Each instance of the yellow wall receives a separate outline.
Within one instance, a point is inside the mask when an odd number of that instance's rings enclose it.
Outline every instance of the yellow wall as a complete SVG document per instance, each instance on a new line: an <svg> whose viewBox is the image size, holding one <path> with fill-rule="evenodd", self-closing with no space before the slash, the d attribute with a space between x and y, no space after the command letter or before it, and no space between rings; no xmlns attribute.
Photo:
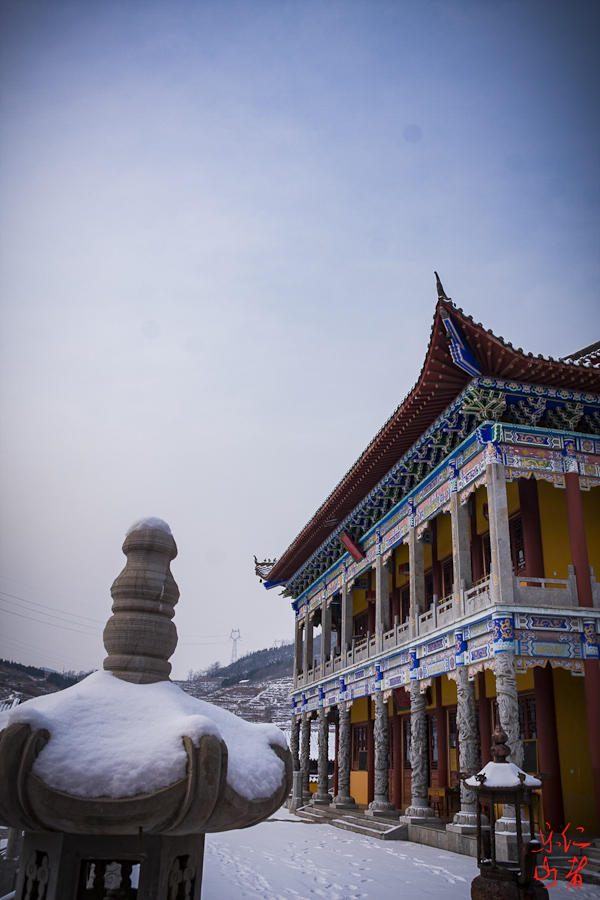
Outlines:
<svg viewBox="0 0 600 900"><path fill-rule="evenodd" d="M565 493L563 489L556 488L547 482L540 480L538 484L538 492L540 512L545 577L564 579L568 578L568 567L571 563L571 555L566 514Z"/></svg>
<svg viewBox="0 0 600 900"><path fill-rule="evenodd" d="M363 612L367 609L368 605L366 598L366 592L363 590L353 590L353 616Z"/></svg>
<svg viewBox="0 0 600 900"><path fill-rule="evenodd" d="M492 698L496 696L496 686L495 677L494 673L490 670L485 669L485 674L486 698Z"/></svg>
<svg viewBox="0 0 600 900"><path fill-rule="evenodd" d="M487 502L487 492L485 486L480 486L475 493L475 500L477 516L477 534L483 534L489 530L489 525L488 521L483 514L483 507Z"/></svg>
<svg viewBox="0 0 600 900"><path fill-rule="evenodd" d="M443 706L452 706L457 704L457 689L456 682L452 681L444 674L442 676L442 702Z"/></svg>
<svg viewBox="0 0 600 900"><path fill-rule="evenodd" d="M506 484L507 494L507 503L509 516L516 512L520 509L518 490L518 483L516 482L509 482Z"/></svg>
<svg viewBox="0 0 600 900"><path fill-rule="evenodd" d="M429 569L432 565L432 546L426 544L424 547L424 568L425 570Z"/></svg>
<svg viewBox="0 0 600 900"><path fill-rule="evenodd" d="M438 560L444 559L452 554L451 523L451 518L449 514L439 514L436 519L437 535L437 556Z"/></svg>
<svg viewBox="0 0 600 900"><path fill-rule="evenodd" d="M368 805L368 773L365 771L351 771L350 776L350 794L354 799L357 804Z"/></svg>
<svg viewBox="0 0 600 900"><path fill-rule="evenodd" d="M530 669L524 673L517 673L517 688L518 692L526 691L530 691L534 689L534 676L533 669Z"/></svg>
<svg viewBox="0 0 600 900"><path fill-rule="evenodd" d="M351 709L351 723L367 722L368 715L367 698L363 697L354 700Z"/></svg>
<svg viewBox="0 0 600 900"><path fill-rule="evenodd" d="M593 567L596 579L600 582L600 486L587 491L581 491L582 501L586 532L589 565Z"/></svg>
<svg viewBox="0 0 600 900"><path fill-rule="evenodd" d="M588 832L596 833L600 829L595 805L584 690L584 678L573 676L565 669L555 668L553 672L558 738L565 818L571 825L571 829L581 826Z"/></svg>

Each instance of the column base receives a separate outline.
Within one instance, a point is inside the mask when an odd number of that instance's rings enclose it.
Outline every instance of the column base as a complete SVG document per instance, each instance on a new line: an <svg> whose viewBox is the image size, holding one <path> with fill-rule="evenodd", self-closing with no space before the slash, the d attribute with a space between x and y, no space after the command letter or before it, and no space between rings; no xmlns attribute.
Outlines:
<svg viewBox="0 0 600 900"><path fill-rule="evenodd" d="M329 793L321 794L317 792L317 793L313 795L312 801L312 805L317 806L323 806L325 807L330 805L332 801L332 797Z"/></svg>
<svg viewBox="0 0 600 900"><path fill-rule="evenodd" d="M425 825L431 822L439 822L439 819L435 815L434 810L425 805L421 806L410 806L405 809L404 814L400 816L399 821L405 824L410 824Z"/></svg>
<svg viewBox="0 0 600 900"><path fill-rule="evenodd" d="M364 812L365 816L398 820L400 814L391 802L383 800L375 800L370 803L368 809Z"/></svg>
<svg viewBox="0 0 600 900"><path fill-rule="evenodd" d="M353 797L349 795L345 796L341 795L336 795L333 799L330 805L330 808L335 809L356 809L356 803Z"/></svg>
<svg viewBox="0 0 600 900"><path fill-rule="evenodd" d="M516 819L512 817L507 817L503 816L495 822L496 844L496 858L500 861L518 861L517 844Z"/></svg>
<svg viewBox="0 0 600 900"><path fill-rule="evenodd" d="M475 812L461 810L453 817L453 822L446 825L446 831L462 834L474 834L477 830L477 817ZM482 826L488 826L487 818L482 816Z"/></svg>

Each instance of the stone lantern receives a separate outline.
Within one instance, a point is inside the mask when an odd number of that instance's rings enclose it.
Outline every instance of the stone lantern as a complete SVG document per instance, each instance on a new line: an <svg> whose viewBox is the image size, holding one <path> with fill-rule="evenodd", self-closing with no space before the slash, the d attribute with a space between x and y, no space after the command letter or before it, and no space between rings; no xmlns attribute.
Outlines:
<svg viewBox="0 0 600 900"><path fill-rule="evenodd" d="M541 780L524 772L516 765L507 761L510 751L507 745L507 735L498 724L492 736L491 754L493 758L477 775L465 779L465 784L474 789L477 797L477 860L480 873L473 881L471 887L471 900L548 900L548 891L544 885L535 880L536 854L541 848L540 842L534 839L534 824L531 791L542 786ZM499 803L514 808L516 823L517 857L518 862L497 860L494 805ZM524 841L520 811L527 806L529 810L529 842ZM489 830L482 825L482 804L489 804Z"/></svg>
<svg viewBox="0 0 600 900"><path fill-rule="evenodd" d="M0 822L25 833L15 900L86 900L93 897L147 900L200 900L205 834L257 824L281 806L291 787L292 760L283 735L274 725L252 725L225 711L188 695L170 682L170 658L178 642L173 618L179 592L169 568L178 551L168 525L158 519L146 519L131 527L123 546L128 562L112 586L113 614L104 630L105 668L62 692L38 697L0 715Z"/></svg>

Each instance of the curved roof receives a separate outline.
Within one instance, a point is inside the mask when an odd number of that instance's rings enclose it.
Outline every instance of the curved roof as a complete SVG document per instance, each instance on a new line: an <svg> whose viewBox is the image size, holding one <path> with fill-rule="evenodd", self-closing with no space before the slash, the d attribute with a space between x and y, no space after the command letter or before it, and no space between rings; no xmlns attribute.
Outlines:
<svg viewBox="0 0 600 900"><path fill-rule="evenodd" d="M444 321L450 313L453 324L458 327L483 375L529 383L581 391L600 392L600 367L585 356L580 361L568 362L526 354L484 328L446 298L440 298L437 303L427 352L421 372L414 387L273 567L268 577L270 582L287 581L322 543L327 534L348 515L469 383L471 375L453 361Z"/></svg>

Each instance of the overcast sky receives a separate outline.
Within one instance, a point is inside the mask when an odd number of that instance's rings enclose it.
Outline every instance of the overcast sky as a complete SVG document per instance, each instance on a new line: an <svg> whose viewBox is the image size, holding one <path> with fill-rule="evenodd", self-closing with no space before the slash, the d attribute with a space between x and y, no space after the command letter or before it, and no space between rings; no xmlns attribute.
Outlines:
<svg viewBox="0 0 600 900"><path fill-rule="evenodd" d="M454 301L477 320L527 351L560 357L599 339L599 227L598 4L589 0L207 0L2 0L1 12L1 507L0 656L62 670L99 668L105 655L101 635L111 607L110 586L126 561L120 550L127 526L142 516L159 516L169 522L180 551L171 568L182 593L175 615L180 641L173 660L175 678L231 656L230 630L240 629L239 654L294 637L290 601L263 589L253 572L253 557L280 556L416 381L424 359L436 300L434 268Z"/></svg>

